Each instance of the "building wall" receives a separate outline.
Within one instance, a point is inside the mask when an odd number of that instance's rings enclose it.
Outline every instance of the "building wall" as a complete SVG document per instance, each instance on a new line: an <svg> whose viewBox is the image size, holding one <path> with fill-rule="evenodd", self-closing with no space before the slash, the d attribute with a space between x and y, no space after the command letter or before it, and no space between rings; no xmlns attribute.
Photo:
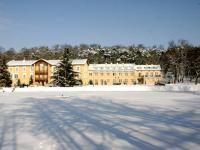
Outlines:
<svg viewBox="0 0 200 150"><path fill-rule="evenodd" d="M136 68L137 69L127 70L115 70L117 71L109 70L111 71L105 70L98 70L93 69L93 70L90 69L88 64L86 63L84 64L72 64L73 68L74 71L78 73L77 79L81 79L84 86L85 85L91 84L96 85L106 85L121 84L125 85L142 84L154 85L157 81L162 80L162 74L160 69L146 69L145 71L144 67L140 70ZM43 85L42 83L39 83L35 81L35 74L38 69L36 66L37 62L32 65L28 65L24 66L20 65L21 66L11 65L13 66L8 66L8 69L12 76L13 86L17 84L17 80L20 79L22 85L23 84L29 84L30 78L32 75L33 79L34 85ZM54 65L48 64L50 63L44 62L47 63L48 77L48 81L44 83L44 85L52 81L53 72L55 71L56 66ZM109 67L109 64L105 65ZM140 65L135 65L138 66Z"/></svg>
<svg viewBox="0 0 200 150"><path fill-rule="evenodd" d="M137 83L140 84L144 84L153 85L157 82L161 80L162 80L162 72L159 70L137 70L135 76L136 74ZM143 81L142 83L138 82L140 81L141 78Z"/></svg>
<svg viewBox="0 0 200 150"><path fill-rule="evenodd" d="M12 86L16 85L18 80L19 78L20 80L22 85L23 84L29 84L30 79L31 75L34 77L34 66L9 66L8 69L11 74L12 82Z"/></svg>
<svg viewBox="0 0 200 150"><path fill-rule="evenodd" d="M73 64L72 67L73 65L73 70L77 73L77 77L75 78L82 80L83 85L87 85L88 83L88 67L87 63L85 64Z"/></svg>
<svg viewBox="0 0 200 150"><path fill-rule="evenodd" d="M161 71L145 71L141 70L143 71L137 71L125 72L119 71L115 72L97 71L89 71L89 75L88 80L89 84L100 85L106 85L121 84L126 85L143 84L154 85L156 82L162 79ZM148 72L148 76L147 74ZM151 75L152 73L152 77Z"/></svg>
<svg viewBox="0 0 200 150"><path fill-rule="evenodd" d="M133 84L136 79L135 80L134 72L121 72L105 71L89 71L89 75L88 80L90 83L90 84L99 85L105 85L122 84L126 84L130 85Z"/></svg>

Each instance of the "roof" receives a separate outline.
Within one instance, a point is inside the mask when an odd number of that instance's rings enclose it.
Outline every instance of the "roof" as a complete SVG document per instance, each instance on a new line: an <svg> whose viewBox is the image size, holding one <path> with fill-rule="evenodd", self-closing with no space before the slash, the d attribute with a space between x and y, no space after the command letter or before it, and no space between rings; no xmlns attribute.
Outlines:
<svg viewBox="0 0 200 150"><path fill-rule="evenodd" d="M22 66L31 65L35 63L37 61L35 60L22 60L18 61L20 60L15 61L17 60L14 60L10 61L6 64L9 66L17 66L15 65Z"/></svg>
<svg viewBox="0 0 200 150"><path fill-rule="evenodd" d="M136 65L135 68L135 70L161 70L161 69L160 65Z"/></svg>
<svg viewBox="0 0 200 150"><path fill-rule="evenodd" d="M121 71L124 72L122 71L127 71L142 70L161 70L161 69L160 65L143 65L127 64L90 64L89 67L89 71L119 71L117 72Z"/></svg>
<svg viewBox="0 0 200 150"><path fill-rule="evenodd" d="M89 66L89 70L92 71L133 71L134 69L135 64L90 64Z"/></svg>
<svg viewBox="0 0 200 150"><path fill-rule="evenodd" d="M59 64L60 60L44 60L47 62L52 65L56 65L55 66Z"/></svg>
<svg viewBox="0 0 200 150"><path fill-rule="evenodd" d="M38 61L39 60L37 60L14 60L10 61L6 64L9 66L28 66L32 65ZM73 61L72 59L72 64L85 64L87 61L87 59L74 59ZM43 60L52 65L56 65L55 66L59 64L60 60L51 60L39 59L42 60Z"/></svg>
<svg viewBox="0 0 200 150"><path fill-rule="evenodd" d="M74 59L73 61L72 59L72 64L86 64L87 63L87 59Z"/></svg>

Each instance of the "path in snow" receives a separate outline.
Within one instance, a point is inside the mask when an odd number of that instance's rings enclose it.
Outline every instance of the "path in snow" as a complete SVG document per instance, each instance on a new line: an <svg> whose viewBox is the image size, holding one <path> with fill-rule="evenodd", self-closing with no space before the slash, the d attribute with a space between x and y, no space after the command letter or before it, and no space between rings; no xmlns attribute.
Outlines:
<svg viewBox="0 0 200 150"><path fill-rule="evenodd" d="M110 149L145 149L149 150L160 149L200 149L200 96L194 93L162 92L63 92L27 92L23 93L0 93L0 149L5 150L25 150L29 149L36 150L38 149L51 150L57 149L62 150L70 149L77 150L84 150L95 149L99 150Z"/></svg>

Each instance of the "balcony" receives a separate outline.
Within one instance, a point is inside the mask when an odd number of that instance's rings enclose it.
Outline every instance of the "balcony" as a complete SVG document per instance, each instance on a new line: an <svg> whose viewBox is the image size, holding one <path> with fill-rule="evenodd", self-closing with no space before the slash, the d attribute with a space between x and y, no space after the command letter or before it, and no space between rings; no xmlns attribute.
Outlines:
<svg viewBox="0 0 200 150"><path fill-rule="evenodd" d="M36 75L48 75L48 71L46 70L39 70L41 71L37 70L35 72Z"/></svg>

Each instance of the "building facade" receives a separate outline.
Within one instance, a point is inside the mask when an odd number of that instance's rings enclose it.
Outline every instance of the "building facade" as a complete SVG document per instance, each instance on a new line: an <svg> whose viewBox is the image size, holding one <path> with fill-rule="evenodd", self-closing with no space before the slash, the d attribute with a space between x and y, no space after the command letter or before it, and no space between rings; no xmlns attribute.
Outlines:
<svg viewBox="0 0 200 150"><path fill-rule="evenodd" d="M86 59L76 59L72 61L73 70L78 73L77 79L81 79L84 86L89 84L94 85L122 85L145 84L152 85L161 80L162 80L162 73L160 65L146 65L124 64L88 64ZM52 77L57 65L59 64L60 60L48 60L40 59L38 60L29 60L15 61L15 60L8 62L8 70L11 74L12 78L12 85L15 86L20 79L20 84L26 84L27 86L32 78L33 85L46 85L52 82Z"/></svg>

